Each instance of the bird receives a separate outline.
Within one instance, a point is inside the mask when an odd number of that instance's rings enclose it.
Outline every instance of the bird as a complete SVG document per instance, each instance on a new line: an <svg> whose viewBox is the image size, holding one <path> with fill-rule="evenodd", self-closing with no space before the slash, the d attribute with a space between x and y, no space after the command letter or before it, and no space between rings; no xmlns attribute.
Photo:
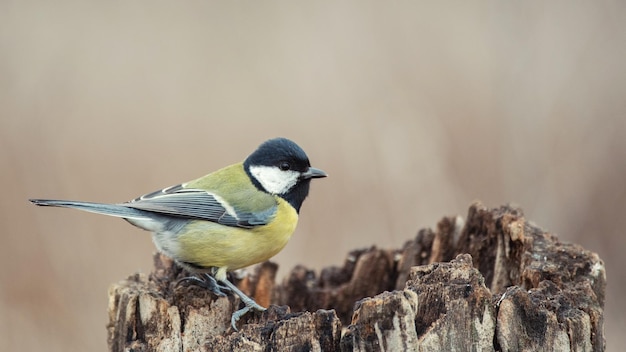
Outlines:
<svg viewBox="0 0 626 352"><path fill-rule="evenodd" d="M310 180L329 176L322 170L311 166L308 156L300 146L286 138L279 137L265 141L243 161L220 169L200 178L146 194L124 203L112 204L78 201L47 199L28 199L38 206L64 207L122 218L137 227L152 232L152 240L158 251L171 258L180 266L195 275L183 279L198 283L218 296L224 296L226 290L240 297L243 307L231 315L231 326L237 331L236 321L252 309L260 311L266 310L229 281L226 273L268 260L283 249L295 230L303 201L309 195Z"/></svg>

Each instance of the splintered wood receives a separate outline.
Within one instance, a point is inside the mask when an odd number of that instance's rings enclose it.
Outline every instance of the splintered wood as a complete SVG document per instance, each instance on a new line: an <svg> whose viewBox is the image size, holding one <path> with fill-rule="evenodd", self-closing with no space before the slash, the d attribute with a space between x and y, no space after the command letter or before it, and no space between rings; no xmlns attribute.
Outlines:
<svg viewBox="0 0 626 352"><path fill-rule="evenodd" d="M134 275L110 288L108 342L110 351L460 351L604 351L603 319L606 279L604 264L597 255L575 244L561 243L557 238L527 221L520 210L506 205L491 210L476 202L471 206L466 220L456 217L443 217L435 230L423 229L400 249L379 249L375 247L350 252L343 266L326 268L318 274L302 266L295 267L280 284L275 282L277 265L267 262L257 266L241 279L233 278L240 288L269 309L262 313L249 313L238 322L239 332L230 328L230 316L240 303L238 297L213 297L206 289L190 285L178 285L176 281L188 275L168 259L160 255L155 255L155 270L148 276Z"/></svg>

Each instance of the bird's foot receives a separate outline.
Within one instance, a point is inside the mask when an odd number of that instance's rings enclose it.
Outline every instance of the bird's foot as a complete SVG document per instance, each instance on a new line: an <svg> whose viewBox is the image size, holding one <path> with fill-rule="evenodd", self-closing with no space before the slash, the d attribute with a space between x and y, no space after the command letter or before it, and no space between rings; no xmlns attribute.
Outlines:
<svg viewBox="0 0 626 352"><path fill-rule="evenodd" d="M220 284L210 274L206 273L201 276L202 277L192 276L182 278L176 282L176 286L186 283L193 284L199 286L208 290L218 297L224 297L227 295L223 291L229 292L232 290L228 287Z"/></svg>
<svg viewBox="0 0 626 352"><path fill-rule="evenodd" d="M236 332L237 330L236 323L241 317L247 313L252 309L259 311L265 311L266 309L258 304L251 298L246 295L233 284L227 280L220 280L230 291L240 297L243 304L244 302L244 307L234 312L231 317L231 325Z"/></svg>
<svg viewBox="0 0 626 352"><path fill-rule="evenodd" d="M249 299L251 300L247 304L246 302L244 307L234 312L231 317L231 325L236 332L238 330L236 326L237 321L244 315L250 311L252 309L262 312L266 310L267 309L259 305L253 300Z"/></svg>

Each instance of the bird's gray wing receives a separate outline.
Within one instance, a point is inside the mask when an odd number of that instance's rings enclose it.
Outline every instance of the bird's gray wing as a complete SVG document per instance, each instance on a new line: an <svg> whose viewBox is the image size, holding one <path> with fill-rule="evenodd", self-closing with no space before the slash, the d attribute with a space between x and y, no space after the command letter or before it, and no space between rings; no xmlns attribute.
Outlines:
<svg viewBox="0 0 626 352"><path fill-rule="evenodd" d="M211 221L228 226L247 228L265 225L271 221L277 209L277 204L255 212L248 212L235 208L220 197L210 192L204 190L183 188L181 184L145 195L123 204L127 207L166 215L190 219Z"/></svg>

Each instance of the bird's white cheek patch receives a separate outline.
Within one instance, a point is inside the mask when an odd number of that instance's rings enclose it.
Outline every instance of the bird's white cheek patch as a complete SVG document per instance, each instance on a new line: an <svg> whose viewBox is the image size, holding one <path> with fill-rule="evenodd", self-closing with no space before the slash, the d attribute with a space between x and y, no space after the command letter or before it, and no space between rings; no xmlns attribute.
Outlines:
<svg viewBox="0 0 626 352"><path fill-rule="evenodd" d="M300 173L296 171L290 170L285 171L281 170L277 167L265 166L250 166L250 172L263 187L268 192L274 194L282 194L286 193L297 183Z"/></svg>

